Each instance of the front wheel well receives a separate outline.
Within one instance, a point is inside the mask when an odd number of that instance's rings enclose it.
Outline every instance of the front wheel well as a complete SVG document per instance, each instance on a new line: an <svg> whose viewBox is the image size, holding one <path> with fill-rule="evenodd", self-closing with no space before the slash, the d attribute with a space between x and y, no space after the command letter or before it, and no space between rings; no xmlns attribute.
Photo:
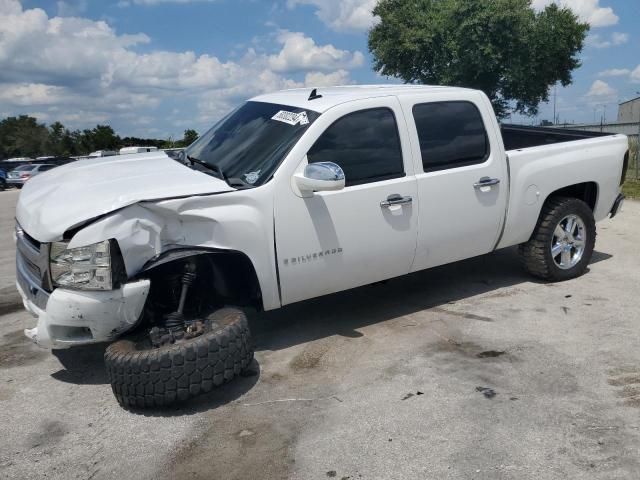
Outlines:
<svg viewBox="0 0 640 480"><path fill-rule="evenodd" d="M251 261L245 254L236 251L200 250L181 249L167 253L145 266L139 277L151 280L151 287L146 308L152 312L152 317L159 318L175 310L179 300L182 287L181 279L184 273L186 265L191 263L195 266L196 278L188 293L185 306L185 315L192 318L201 317L213 309L229 305L262 310L262 295L256 272Z"/></svg>
<svg viewBox="0 0 640 480"><path fill-rule="evenodd" d="M590 207L592 211L595 211L598 197L598 185L594 182L585 182L583 183L575 184L570 186L564 187L551 193L545 201L545 203L554 197L563 197L576 198L585 202Z"/></svg>

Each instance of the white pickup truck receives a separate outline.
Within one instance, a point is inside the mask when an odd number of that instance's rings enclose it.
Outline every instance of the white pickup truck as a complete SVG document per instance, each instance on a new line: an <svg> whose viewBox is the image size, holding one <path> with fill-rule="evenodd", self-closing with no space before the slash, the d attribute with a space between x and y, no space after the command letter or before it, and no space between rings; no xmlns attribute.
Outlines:
<svg viewBox="0 0 640 480"><path fill-rule="evenodd" d="M616 215L624 198L619 191L628 161L628 142L626 136L500 125L484 93L460 88L416 86L353 86L312 90L296 89L255 97L227 116L185 151L188 167L157 152L75 162L38 176L24 187L17 206L17 285L27 310L37 317L37 326L24 332L40 346L56 349L112 340L104 356L115 396L123 406L150 407L187 399L232 379L251 363L253 353L244 307L267 310L518 245L528 272L548 281L566 280L584 274L595 246L596 222Z"/></svg>

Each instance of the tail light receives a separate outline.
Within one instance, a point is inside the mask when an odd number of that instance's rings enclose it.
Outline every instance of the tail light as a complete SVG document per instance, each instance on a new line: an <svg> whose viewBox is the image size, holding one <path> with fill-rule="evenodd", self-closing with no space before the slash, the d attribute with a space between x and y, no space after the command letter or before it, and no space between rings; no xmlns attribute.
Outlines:
<svg viewBox="0 0 640 480"><path fill-rule="evenodd" d="M628 170L629 164L629 159L630 153L631 152L627 151L624 157L623 164L621 180L620 185L623 185L626 179L626 175Z"/></svg>
<svg viewBox="0 0 640 480"><path fill-rule="evenodd" d="M20 178L26 179L24 178L30 178L31 174L29 173L22 173L20 174Z"/></svg>

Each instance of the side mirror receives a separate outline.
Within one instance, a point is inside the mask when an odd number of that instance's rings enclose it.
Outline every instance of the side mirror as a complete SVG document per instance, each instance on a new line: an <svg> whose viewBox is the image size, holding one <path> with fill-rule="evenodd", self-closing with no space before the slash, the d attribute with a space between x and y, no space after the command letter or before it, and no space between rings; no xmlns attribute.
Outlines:
<svg viewBox="0 0 640 480"><path fill-rule="evenodd" d="M331 191L340 190L345 187L345 176L341 167L334 163L330 162L309 163L305 168L302 174L299 173L294 175L295 182L303 197L309 197L313 196L313 192L320 191Z"/></svg>

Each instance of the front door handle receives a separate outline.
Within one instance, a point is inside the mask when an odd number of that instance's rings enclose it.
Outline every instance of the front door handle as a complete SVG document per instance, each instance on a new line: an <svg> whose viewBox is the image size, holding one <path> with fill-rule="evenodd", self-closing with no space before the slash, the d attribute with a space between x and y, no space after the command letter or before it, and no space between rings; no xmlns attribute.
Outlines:
<svg viewBox="0 0 640 480"><path fill-rule="evenodd" d="M402 196L398 194L393 194L388 197L386 201L382 201L380 204L381 207L389 207L399 205L412 204L412 196Z"/></svg>
<svg viewBox="0 0 640 480"><path fill-rule="evenodd" d="M500 179L487 177L482 177L478 182L474 184L474 188L477 189L481 189L481 188L494 186L500 184Z"/></svg>

